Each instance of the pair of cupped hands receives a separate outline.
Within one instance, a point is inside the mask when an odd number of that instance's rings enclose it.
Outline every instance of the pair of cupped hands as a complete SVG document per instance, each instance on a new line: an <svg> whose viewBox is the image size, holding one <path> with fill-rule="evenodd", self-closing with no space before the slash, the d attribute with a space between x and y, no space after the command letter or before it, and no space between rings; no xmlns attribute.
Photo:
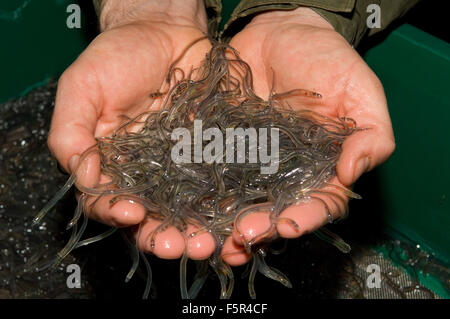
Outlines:
<svg viewBox="0 0 450 319"><path fill-rule="evenodd" d="M120 115L135 116L149 109L155 102L150 93L161 91L170 67L189 44L207 34L207 19L202 0L174 0L170 1L103 1L100 16L101 32L60 78L48 142L49 148L64 169L71 173L77 168L81 153L96 143L95 137L110 135L124 119ZM310 109L331 117L351 117L359 126L367 129L356 132L345 140L337 168L337 175L331 182L348 188L365 172L385 161L396 148L385 96L381 83L359 55L328 22L309 8L302 7L289 11L269 11L256 15L229 43L252 68L256 93L266 99L271 91L274 73L277 93L299 88L319 92L322 96ZM111 196L102 196L96 203L92 197L87 204L89 217L114 227L124 227L142 224L138 244L140 249L166 259L178 258L186 251L190 259L206 259L216 248L212 236L207 232L200 232L194 237L187 236L198 229L191 224L184 235L172 225L156 236L153 248L148 239L160 222L146 217L145 210L140 204L123 200L110 205ZM294 220L299 228L294 228L288 223L277 223L276 230L281 237L294 238L318 229L329 220L329 214L335 219L340 217L344 208L329 196L320 194L321 198L289 207L279 216ZM270 226L269 215L255 213L243 218L237 231L226 239L222 252L223 259L231 265L242 265L250 259L242 244L265 231ZM177 65L186 72L201 64L212 44L206 39L197 43L186 52ZM97 161L87 161L77 170L77 179L84 185L94 185L102 179ZM326 190L342 195L340 190L334 187Z"/></svg>

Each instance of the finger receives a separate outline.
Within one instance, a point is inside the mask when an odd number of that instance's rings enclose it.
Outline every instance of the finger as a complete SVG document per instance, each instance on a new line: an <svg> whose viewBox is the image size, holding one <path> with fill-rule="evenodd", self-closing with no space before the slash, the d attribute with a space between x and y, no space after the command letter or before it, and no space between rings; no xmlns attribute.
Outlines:
<svg viewBox="0 0 450 319"><path fill-rule="evenodd" d="M232 266L238 266L242 265L246 263L250 260L251 256L245 251L244 247L236 243L232 236L228 236L225 241L221 253L222 258L225 262Z"/></svg>
<svg viewBox="0 0 450 319"><path fill-rule="evenodd" d="M286 223L277 223L277 230L281 237L286 238L296 238L313 231L319 228L327 222L328 215L324 204L320 201L316 199L313 199L305 203L305 202L290 206L281 213L280 217L294 221L299 227L299 230Z"/></svg>
<svg viewBox="0 0 450 319"><path fill-rule="evenodd" d="M143 221L145 217L145 209L142 205L131 200L120 200L111 204L111 201L116 195L106 195L99 197L92 197L88 199L87 204L89 212L89 217L102 223L115 227L127 227L136 225Z"/></svg>
<svg viewBox="0 0 450 319"><path fill-rule="evenodd" d="M295 238L314 231L321 227L327 223L342 217L347 213L348 207L348 197L343 190L343 186L339 181L337 176L330 181L329 185L315 191L311 191L309 195L310 199L291 206L287 208L280 214L280 218L276 228L280 236L284 238ZM284 221L292 221L290 224ZM291 225L296 224L298 228Z"/></svg>
<svg viewBox="0 0 450 319"><path fill-rule="evenodd" d="M378 126L372 126L365 130L356 132L345 140L342 147L342 152L337 167L337 174L341 182L345 185L352 185L363 173L368 171L387 160L393 152L395 148L395 141L392 133L392 129L386 128L381 128Z"/></svg>
<svg viewBox="0 0 450 319"><path fill-rule="evenodd" d="M100 172L100 157L96 150L91 151L93 152L88 152L80 157L78 154L73 155L69 163L70 167L69 171L76 174L75 186L80 190L93 188L98 185L102 178Z"/></svg>
<svg viewBox="0 0 450 319"><path fill-rule="evenodd" d="M90 81L84 78L82 80L79 75L70 68L61 76L58 85L58 89L55 102L55 108L52 119L48 140L48 145L50 150L64 169L70 173L76 166L76 159L73 159L75 155L79 156L88 148L96 143L94 136L97 120L96 102L98 102L98 98L95 87L89 87ZM86 94L94 94L94 96L90 96Z"/></svg>
<svg viewBox="0 0 450 319"><path fill-rule="evenodd" d="M187 230L184 232L187 236L187 244L186 248L187 254L190 259L197 260L203 260L209 257L213 253L216 246L214 240L212 236L209 232L199 230L199 227L192 225L188 225ZM192 233L195 236L191 236Z"/></svg>
<svg viewBox="0 0 450 319"><path fill-rule="evenodd" d="M348 85L343 103L345 109L344 114L338 114L338 116L344 116L352 118L356 121L357 126L361 129L350 136L345 140L342 146L342 152L337 167L337 174L341 182L345 185L350 186L365 172L372 169L387 160L393 152L395 148L395 140L384 91L383 86L375 74L364 62L363 67L359 68L353 73Z"/></svg>
<svg viewBox="0 0 450 319"><path fill-rule="evenodd" d="M161 222L147 217L140 225L141 230L136 233L139 249L140 249L146 252L155 254L158 257L164 259L177 259L181 257L186 249L185 238L174 226L170 225L165 230L158 231L158 228L161 224ZM152 238L153 240L153 247L152 244Z"/></svg>
<svg viewBox="0 0 450 319"><path fill-rule="evenodd" d="M257 242L264 238L268 237L274 234L275 228L271 229L271 222L269 216L269 212L260 211L262 212L254 212L245 216L236 223L232 234L233 240L239 245L243 245L252 241ZM261 237L262 233L265 236Z"/></svg>

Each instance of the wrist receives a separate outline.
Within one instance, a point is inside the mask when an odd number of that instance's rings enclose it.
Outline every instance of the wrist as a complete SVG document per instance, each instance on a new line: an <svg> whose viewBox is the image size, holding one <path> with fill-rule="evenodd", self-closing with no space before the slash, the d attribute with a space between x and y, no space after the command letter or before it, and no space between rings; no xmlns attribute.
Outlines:
<svg viewBox="0 0 450 319"><path fill-rule="evenodd" d="M102 0L99 8L99 12L100 31L104 31L124 25L139 22L159 22L174 25L198 28L205 33L207 33L207 18L204 6L203 0L169 0L165 1L153 0L123 0L119 1L113 0Z"/></svg>
<svg viewBox="0 0 450 319"><path fill-rule="evenodd" d="M256 15L248 25L266 24L270 23L271 24L279 25L292 24L292 23L306 26L332 30L334 31L334 27L325 19L313 10L310 8L304 7L300 7L293 10L276 10L264 12Z"/></svg>

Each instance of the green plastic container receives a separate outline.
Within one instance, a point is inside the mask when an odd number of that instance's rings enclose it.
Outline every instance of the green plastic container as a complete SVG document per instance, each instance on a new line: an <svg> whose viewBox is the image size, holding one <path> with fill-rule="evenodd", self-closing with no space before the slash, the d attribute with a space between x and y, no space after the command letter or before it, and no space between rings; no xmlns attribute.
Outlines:
<svg viewBox="0 0 450 319"><path fill-rule="evenodd" d="M68 0L49 0L41 1L19 0L0 1L0 38L2 43L0 53L0 102L23 94L35 86L44 82L51 77L57 77L66 67L70 65L89 43L85 28L96 21L86 21L86 14L81 17L82 29L71 29L67 27L66 20L70 13L66 12L67 6L75 2Z"/></svg>
<svg viewBox="0 0 450 319"><path fill-rule="evenodd" d="M392 157L376 170L381 188L380 197L384 222L393 228L432 252L448 265L450 261L450 135L450 45L410 25L402 25L390 34L385 41L370 50L365 56L365 60L378 76L384 86L393 123L397 147Z"/></svg>

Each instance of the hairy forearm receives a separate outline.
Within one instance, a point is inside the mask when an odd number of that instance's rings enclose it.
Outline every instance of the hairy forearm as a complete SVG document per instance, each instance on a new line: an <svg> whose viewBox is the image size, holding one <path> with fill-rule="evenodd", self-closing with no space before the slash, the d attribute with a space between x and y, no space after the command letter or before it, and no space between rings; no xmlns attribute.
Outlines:
<svg viewBox="0 0 450 319"><path fill-rule="evenodd" d="M156 22L161 22L186 26L191 26L196 27L206 33L207 31L207 19L203 0L108 0L98 0L96 4L97 6L101 31L103 31L130 23L147 21Z"/></svg>

